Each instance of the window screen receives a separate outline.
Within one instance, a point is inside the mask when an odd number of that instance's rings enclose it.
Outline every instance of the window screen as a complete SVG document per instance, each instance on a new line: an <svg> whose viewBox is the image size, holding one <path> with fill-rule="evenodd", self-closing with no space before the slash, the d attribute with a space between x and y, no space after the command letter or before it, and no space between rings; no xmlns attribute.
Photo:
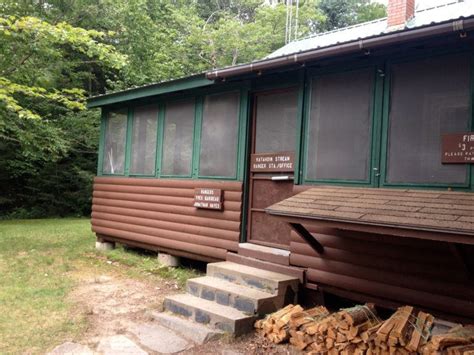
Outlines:
<svg viewBox="0 0 474 355"><path fill-rule="evenodd" d="M469 129L470 112L469 105L469 60L467 56L455 55L421 60L414 62L397 64L392 67L389 121L388 163L387 180L392 183L465 183L467 176L467 165L441 164L441 135L445 133L463 132Z"/></svg>
<svg viewBox="0 0 474 355"><path fill-rule="evenodd" d="M134 110L133 121L130 174L145 175L154 175L155 173L156 150L157 134L157 122L158 110L156 106L146 106L144 107L139 107Z"/></svg>
<svg viewBox="0 0 474 355"><path fill-rule="evenodd" d="M178 175L187 176L191 175L192 152L193 148L194 120L194 100L189 100L170 103L166 107L164 131L162 170L162 174L167 175Z"/></svg>
<svg viewBox="0 0 474 355"><path fill-rule="evenodd" d="M368 180L371 140L370 136L372 117L372 104L374 76L372 68L363 70L353 71L322 76L314 79L312 85L307 162L307 179Z"/></svg>
<svg viewBox="0 0 474 355"><path fill-rule="evenodd" d="M297 102L298 94L296 89L294 90L257 96L256 121L256 136L255 153L271 152L295 151L296 128L297 118Z"/></svg>
<svg viewBox="0 0 474 355"><path fill-rule="evenodd" d="M106 132L103 162L103 173L108 174L124 174L125 168L125 149L126 143L127 121L127 110L119 110L121 111L109 112L106 121Z"/></svg>
<svg viewBox="0 0 474 355"><path fill-rule="evenodd" d="M231 177L235 176L236 172L237 139L238 131L239 97L237 93L226 93L228 94L210 95L205 97L204 104L201 140L200 163L200 176L216 176Z"/></svg>

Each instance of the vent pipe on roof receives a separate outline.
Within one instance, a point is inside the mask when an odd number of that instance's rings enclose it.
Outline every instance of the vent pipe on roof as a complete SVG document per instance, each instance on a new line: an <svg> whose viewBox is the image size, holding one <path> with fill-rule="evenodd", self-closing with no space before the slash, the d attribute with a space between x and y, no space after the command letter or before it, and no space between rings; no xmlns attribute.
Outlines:
<svg viewBox="0 0 474 355"><path fill-rule="evenodd" d="M387 13L387 25L389 29L397 30L398 29L404 28L407 22L414 17L415 11L415 0L388 0Z"/></svg>

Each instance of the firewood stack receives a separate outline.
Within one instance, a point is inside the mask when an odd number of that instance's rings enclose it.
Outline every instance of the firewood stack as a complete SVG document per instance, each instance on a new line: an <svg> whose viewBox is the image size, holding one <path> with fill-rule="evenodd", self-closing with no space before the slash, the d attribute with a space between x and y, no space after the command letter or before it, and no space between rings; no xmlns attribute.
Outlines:
<svg viewBox="0 0 474 355"><path fill-rule="evenodd" d="M304 324L314 319L318 319L329 314L328 310L324 307L317 307L304 311L302 307L298 305L288 305L282 309L266 317L265 319L259 320L255 323L255 327L260 335L266 337L271 341L277 344L288 340L290 335L290 330L295 329Z"/></svg>
<svg viewBox="0 0 474 355"><path fill-rule="evenodd" d="M300 305L290 305L256 322L257 332L275 343L288 341L298 349L314 355L319 354L365 354L390 355L394 354L453 355L474 355L474 325L468 326L463 326L435 319L431 314L417 310L411 306L400 307L389 319L382 321L378 318L373 303L346 309L330 314L326 308L321 306L305 310ZM442 333L438 335L440 323L443 323Z"/></svg>
<svg viewBox="0 0 474 355"><path fill-rule="evenodd" d="M306 344L301 344L300 349L309 351L310 354L319 354L323 353L334 354L363 354L368 349L368 345L362 340L362 334L377 326L380 322L377 316L373 304L367 304L365 305L341 310L319 321L306 325L300 330L311 336L311 341Z"/></svg>
<svg viewBox="0 0 474 355"><path fill-rule="evenodd" d="M453 328L447 332L442 334L433 335L429 343L423 347L422 352L425 355L439 354L456 355L474 355L474 325L466 326L462 326L460 325Z"/></svg>
<svg viewBox="0 0 474 355"><path fill-rule="evenodd" d="M420 353L422 348L427 342L434 319L432 315L421 311L416 311L412 306L403 306L398 309L390 318L379 325L377 330L372 333L367 335L370 353L405 354L416 353Z"/></svg>

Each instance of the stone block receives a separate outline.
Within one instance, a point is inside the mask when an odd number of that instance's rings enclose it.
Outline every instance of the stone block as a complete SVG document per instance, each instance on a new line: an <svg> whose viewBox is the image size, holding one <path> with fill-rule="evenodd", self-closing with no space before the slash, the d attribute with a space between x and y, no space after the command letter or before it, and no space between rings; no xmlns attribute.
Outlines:
<svg viewBox="0 0 474 355"><path fill-rule="evenodd" d="M209 341L216 340L221 337L224 333L201 324L176 316L163 312L159 313L153 311L152 316L155 321L161 325L166 327L197 344L201 345Z"/></svg>
<svg viewBox="0 0 474 355"><path fill-rule="evenodd" d="M180 259L179 257L164 253L158 253L158 260L160 264L170 267L176 267L180 265Z"/></svg>
<svg viewBox="0 0 474 355"><path fill-rule="evenodd" d="M143 323L145 324L138 324L127 330L134 335L142 345L151 350L159 353L166 354L181 352L192 347L191 343L171 330L160 325Z"/></svg>
<svg viewBox="0 0 474 355"><path fill-rule="evenodd" d="M216 302L222 305L229 305L230 299L229 294L227 293L216 291Z"/></svg>
<svg viewBox="0 0 474 355"><path fill-rule="evenodd" d="M123 335L114 335L101 339L97 348L97 351L104 355L148 355L148 353L142 349L140 347L127 337Z"/></svg>
<svg viewBox="0 0 474 355"><path fill-rule="evenodd" d="M207 324L210 322L210 318L209 315L199 310L196 310L195 313L195 318L196 322L201 323Z"/></svg>
<svg viewBox="0 0 474 355"><path fill-rule="evenodd" d="M95 245L97 250L102 251L107 251L115 249L115 242L113 242L101 241L97 240Z"/></svg>
<svg viewBox="0 0 474 355"><path fill-rule="evenodd" d="M207 300L213 301L215 298L215 292L213 290L207 289L202 289L201 293L201 297Z"/></svg>
<svg viewBox="0 0 474 355"><path fill-rule="evenodd" d="M77 343L70 342L66 342L56 347L50 352L46 355L93 355L93 354L92 350L88 347Z"/></svg>

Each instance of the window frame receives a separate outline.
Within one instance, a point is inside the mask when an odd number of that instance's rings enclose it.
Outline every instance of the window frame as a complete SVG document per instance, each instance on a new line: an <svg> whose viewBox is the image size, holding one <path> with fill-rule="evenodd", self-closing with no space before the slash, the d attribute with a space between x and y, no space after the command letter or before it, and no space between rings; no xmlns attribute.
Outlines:
<svg viewBox="0 0 474 355"><path fill-rule="evenodd" d="M143 178L211 180L243 181L246 173L247 133L249 122L249 102L250 84L248 80L240 84L234 84L224 87L216 87L197 90L187 93L149 99L127 105L103 107L101 114L100 135L97 170L97 176L114 176ZM201 175L199 170L204 98L208 95L225 94L234 93L239 94L238 103L238 115L237 144L235 160L236 172L232 177ZM178 175L162 174L164 132L167 103L191 100L194 104L194 120L191 167L190 174L186 175ZM132 151L134 113L136 108L151 105L158 107L155 172L153 175L143 174L130 174ZM105 142L108 113L117 110L127 110L127 123L125 155L125 168L123 174L108 174L103 172Z"/></svg>
<svg viewBox="0 0 474 355"><path fill-rule="evenodd" d="M238 90L227 90L229 91L224 91L206 94L201 96L201 99L199 103L200 108L199 112L200 114L199 118L200 118L197 135L198 143L196 146L197 150L196 165L197 179L207 179L230 180L237 180L239 173L239 152L241 144L241 128L242 114L241 110L242 102L242 93ZM201 144L203 123L204 119L204 104L206 96L224 95L227 94L238 94L237 109L237 133L236 139L237 145L234 160L235 174L232 176L215 176L201 175L200 167L201 157L201 150L202 146Z"/></svg>
<svg viewBox="0 0 474 355"><path fill-rule="evenodd" d="M194 156L195 152L196 140L198 101L198 97L192 95L188 97L182 97L170 99L163 102L163 116L161 129L160 154L161 154L159 174L155 174L160 178L184 179L193 177L194 167ZM193 115L193 129L191 146L192 148L190 166L190 173L185 175L169 174L163 174L164 148L165 129L166 123L166 116L167 108L168 104L172 103L181 102L186 102L184 101L192 102L194 110ZM156 166L155 171L156 173Z"/></svg>
<svg viewBox="0 0 474 355"><path fill-rule="evenodd" d="M378 169L379 162L380 138L380 133L381 97L383 93L382 88L383 75L381 75L381 66L376 62L371 63L353 64L343 66L335 66L327 68L308 70L305 96L303 146L301 180L303 184L313 185L318 184L334 185L345 186L343 185L352 186L378 187L378 171L373 169ZM311 103L313 88L313 80L325 76L345 73L369 69L371 69L373 74L371 108L370 106L371 118L369 136L371 140L369 148L367 179L363 180L343 179L320 179L308 178L308 161L310 137Z"/></svg>
<svg viewBox="0 0 474 355"><path fill-rule="evenodd" d="M388 165L389 159L388 155L389 151L388 146L389 140L390 116L389 118L390 109L392 71L393 64L410 63L429 58L440 58L445 56L460 55L467 55L469 62L469 99L469 105L470 117L468 130L473 132L474 126L474 112L473 108L474 86L474 52L466 49L460 49L456 50L441 50L434 53L424 53L408 55L387 59L385 63L385 73L383 105L381 143L380 181L379 188L405 188L428 189L451 188L458 190L474 190L474 186L472 183L472 177L474 170L474 164L468 164L466 171L466 183L392 183L387 181L388 175Z"/></svg>
<svg viewBox="0 0 474 355"><path fill-rule="evenodd" d="M129 157L129 167L128 165L129 172L128 176L133 177L155 177L157 169L157 160L155 155L155 170L154 174L143 174L131 173L130 170L132 162L133 132L133 125L135 118L135 112L136 108L150 106L154 106L157 110L157 128L155 133L156 137L155 154L159 153L157 147L159 144L158 140L159 138L159 126L160 116L161 112L160 105L156 103L145 103L141 105L134 105L129 107L129 111L131 114L131 126L127 127L127 134L130 130L130 145L126 150Z"/></svg>
<svg viewBox="0 0 474 355"><path fill-rule="evenodd" d="M98 161L97 165L98 167L97 176L108 176L112 177L116 176L120 177L129 176L129 158L128 145L129 137L131 120L130 107L126 106L118 106L116 107L112 107L107 109L103 109L101 113L100 136L98 156ZM104 154L106 142L108 121L109 120L108 113L116 111L122 111L120 110L126 111L127 118L126 127L125 141L124 164L124 172L120 174L104 173Z"/></svg>

